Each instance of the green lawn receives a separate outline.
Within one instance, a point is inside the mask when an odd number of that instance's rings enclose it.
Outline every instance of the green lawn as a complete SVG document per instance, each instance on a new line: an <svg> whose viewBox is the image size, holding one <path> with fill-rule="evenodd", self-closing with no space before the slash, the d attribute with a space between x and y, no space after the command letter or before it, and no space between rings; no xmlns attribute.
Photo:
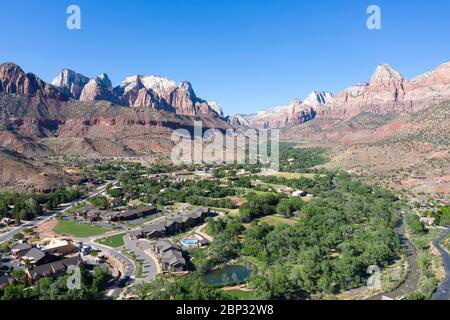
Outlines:
<svg viewBox="0 0 450 320"><path fill-rule="evenodd" d="M125 235L125 233L121 233L121 234L114 235L109 237L102 238L95 241L98 242L100 244L111 247L115 248L120 247L124 245L124 241L123 238Z"/></svg>
<svg viewBox="0 0 450 320"><path fill-rule="evenodd" d="M259 221L268 223L269 224L274 226L284 224L292 225L297 223L299 221L294 218L288 218L278 215L269 215L271 216L266 216L259 219Z"/></svg>
<svg viewBox="0 0 450 320"><path fill-rule="evenodd" d="M90 237L104 234L110 230L102 227L85 224L81 224L77 222L73 221L65 220L60 220L54 230L54 231L60 235L64 235L76 237Z"/></svg>
<svg viewBox="0 0 450 320"><path fill-rule="evenodd" d="M226 291L222 291L223 295L224 293L225 298L232 300L251 300L253 296L253 294L251 291L233 290L228 290Z"/></svg>

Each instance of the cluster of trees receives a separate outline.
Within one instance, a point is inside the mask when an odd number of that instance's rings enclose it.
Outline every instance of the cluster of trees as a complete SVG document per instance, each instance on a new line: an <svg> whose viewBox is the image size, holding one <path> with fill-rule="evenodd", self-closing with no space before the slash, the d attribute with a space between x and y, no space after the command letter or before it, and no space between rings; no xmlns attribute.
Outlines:
<svg viewBox="0 0 450 320"><path fill-rule="evenodd" d="M28 193L7 193L9 192L0 193L0 217L6 217L15 219L18 224L23 220L28 219L32 219L42 214L43 208L52 209L60 204L69 202L82 196L85 191L79 188L60 188L48 194Z"/></svg>
<svg viewBox="0 0 450 320"><path fill-rule="evenodd" d="M303 207L305 203L301 198L297 197L290 197L292 198L281 199L277 206L276 211L278 214L289 217L293 216L295 212L299 212Z"/></svg>
<svg viewBox="0 0 450 320"><path fill-rule="evenodd" d="M81 269L81 289L70 289L66 286L69 275L64 275L59 277L55 280L50 278L43 278L38 280L32 287L28 287L25 273L21 270L14 270L12 275L16 282L0 291L0 300L95 300L104 298L102 293L107 283L112 277L109 272L100 267L95 267L91 274L85 269Z"/></svg>
<svg viewBox="0 0 450 320"><path fill-rule="evenodd" d="M250 195L247 203L237 216L210 220L206 231L215 237L209 249L200 259L193 259L198 273L207 272L219 264L241 257L256 262L258 270L251 279L249 285L255 289L255 297L262 299L296 299L309 297L315 294L332 294L364 285L369 277L367 270L370 265L386 266L399 256L401 249L399 238L394 227L398 219L398 212L401 207L395 195L379 187L371 187L354 181L348 174L337 174L331 181L336 187L321 192L319 196L309 202L280 198L276 195ZM279 212L291 212L291 210L300 210L299 222L293 225L283 224L274 226L258 221L259 216ZM244 228L242 222L250 223L250 227Z"/></svg>
<svg viewBox="0 0 450 320"><path fill-rule="evenodd" d="M232 200L226 197L238 195L238 193L235 187L221 185L219 181L206 181L208 180L194 181L189 180L181 182L173 181L169 178L163 179L159 181L135 176L129 173L120 177L120 185L123 191L116 191L126 195L132 199L139 199L144 202L166 205L176 202L186 202L195 205L201 205L226 208L234 208ZM108 194L112 193L115 189L109 189Z"/></svg>
<svg viewBox="0 0 450 320"><path fill-rule="evenodd" d="M425 227L420 221L420 217L416 215L411 213L406 216L405 220L409 229L412 233L414 235L423 235L427 233L428 233L428 231Z"/></svg>
<svg viewBox="0 0 450 320"><path fill-rule="evenodd" d="M193 274L193 275L176 280L172 279L167 279L162 276L158 276L155 280L148 284L139 285L135 289L135 291L139 300L216 300L223 299L223 295L217 290L205 284L199 276Z"/></svg>
<svg viewBox="0 0 450 320"><path fill-rule="evenodd" d="M450 206L444 206L440 208L439 209L434 215L436 218L435 222L439 225L445 227L450 226Z"/></svg>
<svg viewBox="0 0 450 320"><path fill-rule="evenodd" d="M109 202L107 198L102 196L98 196L96 197L90 198L89 201L91 203L95 206L96 206L100 207L104 209L108 209L109 205Z"/></svg>
<svg viewBox="0 0 450 320"><path fill-rule="evenodd" d="M328 162L328 159L324 155L328 149L322 148L296 148L294 144L288 143L280 143L280 167L281 171L290 172L307 172L312 171L311 168L318 165L323 164Z"/></svg>
<svg viewBox="0 0 450 320"><path fill-rule="evenodd" d="M326 174L318 175L313 179L305 177L301 177L297 179L290 179L282 177L272 176L258 176L258 179L265 183L279 185L284 185L290 187L294 189L307 191L312 194L318 195L322 192L326 192L334 187L333 180L335 174L328 172Z"/></svg>
<svg viewBox="0 0 450 320"><path fill-rule="evenodd" d="M246 202L240 206L239 210L239 214L238 218L240 222L245 223L251 222L251 221L263 216L275 214L279 203L281 199L286 196L282 194L276 194L272 193L260 195L255 193L250 193L246 195Z"/></svg>
<svg viewBox="0 0 450 320"><path fill-rule="evenodd" d="M186 202L192 205L200 206L204 206L222 208L226 208L231 209L236 208L236 206L230 198L215 199L206 197L196 196L186 197Z"/></svg>
<svg viewBox="0 0 450 320"><path fill-rule="evenodd" d="M264 271L253 278L252 283L260 298L281 298L286 299L314 294L333 293L363 285L369 275L365 272L370 265L386 266L399 254L400 248L399 240L394 230L394 224L397 219L395 197L392 195L387 198L342 176L337 179L338 188L327 193L322 193L321 197L304 204L301 210L301 221L294 225L283 225L275 227L264 225L254 226L244 233L243 254L257 258L267 266ZM349 187L354 192L345 192Z"/></svg>

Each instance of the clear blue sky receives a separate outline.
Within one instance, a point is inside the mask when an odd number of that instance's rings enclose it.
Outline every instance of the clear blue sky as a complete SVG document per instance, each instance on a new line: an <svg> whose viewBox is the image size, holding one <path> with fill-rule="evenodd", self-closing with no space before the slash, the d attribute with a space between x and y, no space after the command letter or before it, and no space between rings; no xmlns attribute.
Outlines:
<svg viewBox="0 0 450 320"><path fill-rule="evenodd" d="M0 28L2 32L2 44L0 50L0 62L11 61L18 63L27 72L33 72L48 82L65 66L90 77L106 71L116 86L127 74L159 74L178 81L190 80L198 96L220 102L226 114L250 113L262 108L283 104L295 97L304 98L311 90L328 90L335 93L354 83L368 80L377 64L387 62L408 78L429 70L450 59L450 0L266 0L136 0L132 1L80 0L23 0L19 1L3 1L0 10ZM366 10L369 4L378 4L382 10L382 31L371 31L366 28ZM72 32L66 28L66 8L71 4L78 4L82 11L82 30Z"/></svg>

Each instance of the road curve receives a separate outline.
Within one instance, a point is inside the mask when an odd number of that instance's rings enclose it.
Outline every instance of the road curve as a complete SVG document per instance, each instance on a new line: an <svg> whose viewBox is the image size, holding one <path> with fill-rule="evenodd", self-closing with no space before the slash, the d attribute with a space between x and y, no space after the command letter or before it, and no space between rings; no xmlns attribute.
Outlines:
<svg viewBox="0 0 450 320"><path fill-rule="evenodd" d="M432 300L450 300L450 256L448 252L444 249L442 247L440 243L450 234L450 227L448 227L446 231L437 239L433 241L433 244L441 254L446 275L444 281L441 283L432 297Z"/></svg>

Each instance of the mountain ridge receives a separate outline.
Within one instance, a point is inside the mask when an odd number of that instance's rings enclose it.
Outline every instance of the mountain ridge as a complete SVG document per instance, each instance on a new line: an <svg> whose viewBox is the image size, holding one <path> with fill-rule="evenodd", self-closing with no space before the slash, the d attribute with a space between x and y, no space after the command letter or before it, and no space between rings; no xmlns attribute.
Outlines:
<svg viewBox="0 0 450 320"><path fill-rule="evenodd" d="M388 64L381 64L377 66L369 82L363 82L345 89L335 96L330 93L314 91L301 103L287 105L283 113L273 114L268 119L267 114L273 112L273 108L249 115L240 114L228 117L228 121L232 124L245 123L250 127L259 128L282 128L294 126L310 121L316 118L346 120L362 112L385 113L395 110L412 112L417 111L433 104L450 100L450 60L431 70L408 81L397 71Z"/></svg>

